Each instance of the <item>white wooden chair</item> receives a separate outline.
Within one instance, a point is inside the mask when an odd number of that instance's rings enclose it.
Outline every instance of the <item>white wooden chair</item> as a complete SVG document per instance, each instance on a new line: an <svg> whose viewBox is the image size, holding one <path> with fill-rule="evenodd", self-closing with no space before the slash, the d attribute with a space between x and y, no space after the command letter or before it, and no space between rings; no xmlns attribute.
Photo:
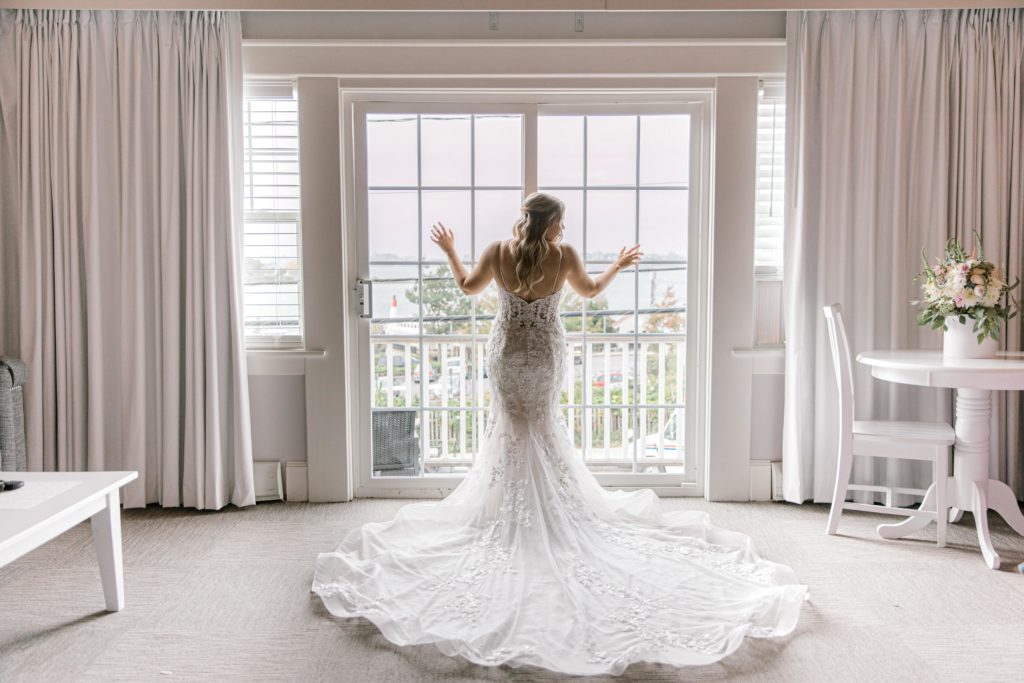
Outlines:
<svg viewBox="0 0 1024 683"><path fill-rule="evenodd" d="M881 421L854 421L854 391L851 356L840 304L824 306L829 333L839 395L839 439L836 481L827 528L827 534L835 534L843 510L854 510L911 517L924 517L937 523L937 546L945 547L948 510L946 486L951 448L955 440L954 429L947 423ZM892 507L893 493L925 496L925 491L919 489L851 484L850 479L854 456L885 457L929 461L933 463L935 483L934 490L935 507L931 509L930 501L923 502L918 510ZM886 493L886 502L884 506L846 502L847 491L872 491Z"/></svg>

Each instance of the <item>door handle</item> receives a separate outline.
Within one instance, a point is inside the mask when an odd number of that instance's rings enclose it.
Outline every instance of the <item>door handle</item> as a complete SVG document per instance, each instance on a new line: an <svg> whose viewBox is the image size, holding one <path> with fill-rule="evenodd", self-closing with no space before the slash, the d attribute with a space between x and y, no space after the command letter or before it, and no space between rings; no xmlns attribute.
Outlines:
<svg viewBox="0 0 1024 683"><path fill-rule="evenodd" d="M366 279L357 279L354 290L356 294L356 300L360 318L367 319L372 318L373 306L373 281Z"/></svg>

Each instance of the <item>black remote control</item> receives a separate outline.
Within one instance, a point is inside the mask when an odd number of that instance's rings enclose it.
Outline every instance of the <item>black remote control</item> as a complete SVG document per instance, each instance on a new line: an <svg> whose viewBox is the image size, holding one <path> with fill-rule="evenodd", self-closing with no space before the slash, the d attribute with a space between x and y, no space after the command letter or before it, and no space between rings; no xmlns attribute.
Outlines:
<svg viewBox="0 0 1024 683"><path fill-rule="evenodd" d="M24 485L24 481L8 480L0 480L0 492L7 490L11 490L19 488Z"/></svg>

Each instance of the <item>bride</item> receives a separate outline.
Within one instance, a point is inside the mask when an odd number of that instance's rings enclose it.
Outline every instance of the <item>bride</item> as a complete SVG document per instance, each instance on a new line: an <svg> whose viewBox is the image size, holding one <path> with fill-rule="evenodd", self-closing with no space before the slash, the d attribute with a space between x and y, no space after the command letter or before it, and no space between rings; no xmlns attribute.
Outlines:
<svg viewBox="0 0 1024 683"><path fill-rule="evenodd" d="M639 245L623 251L604 273L591 279L574 247L562 243L564 205L557 197L537 192L527 197L510 240L488 245L472 273L466 270L455 249L453 232L439 223L432 231L432 241L447 253L457 285L468 295L478 294L494 279L501 303L487 345L488 375L493 399L481 448L465 478L444 501L409 503L389 522L369 523L350 531L337 551L318 555L313 588L334 616L369 618L391 642L401 645L433 643L444 653L484 665L532 665L570 674L621 673L632 661L660 662L678 666L709 664L733 652L745 638L787 635L796 624L806 591L790 568L759 558L749 537L712 526L706 512L662 510L660 500L651 490L604 491L577 454L557 402L565 368L565 341L558 306L565 281L584 298L603 292L618 273L640 261Z"/></svg>

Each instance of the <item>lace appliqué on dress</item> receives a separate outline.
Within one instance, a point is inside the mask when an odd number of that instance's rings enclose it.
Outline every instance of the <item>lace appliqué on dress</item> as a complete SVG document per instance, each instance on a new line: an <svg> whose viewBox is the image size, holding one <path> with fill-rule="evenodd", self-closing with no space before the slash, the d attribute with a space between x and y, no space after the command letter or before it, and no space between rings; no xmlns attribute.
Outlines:
<svg viewBox="0 0 1024 683"><path fill-rule="evenodd" d="M508 292L499 288L502 303L487 343L488 375L493 397L492 416L504 412L514 419L536 420L545 417L556 402L559 387L562 380L565 349L564 331L558 315L559 292L532 302L527 302Z"/></svg>
<svg viewBox="0 0 1024 683"><path fill-rule="evenodd" d="M698 562L706 566L765 585L774 584L774 564L762 561L736 560L725 555L736 554L736 547L712 544L697 538L675 539L670 542L650 538L621 524L613 524L600 519L594 524L604 537L647 558L656 557L679 557Z"/></svg>
<svg viewBox="0 0 1024 683"><path fill-rule="evenodd" d="M582 557L566 554L562 558L570 567L572 576L579 584L600 594L616 600L611 607L609 620L632 632L643 646L655 650L670 646L691 650L705 654L713 653L716 648L711 633L686 633L653 626L649 623L656 612L668 610L669 604L663 594L653 595L645 594L638 589L626 587L608 580L603 573L592 567ZM607 657L607 653L590 652L592 656Z"/></svg>
<svg viewBox="0 0 1024 683"><path fill-rule="evenodd" d="M509 573L516 543L506 541L506 519L497 519L489 523L479 539L467 549L466 555L471 558L457 573L434 585L433 590L441 594L448 593L449 597L441 601L445 608L456 611L469 623L476 624L481 614L488 596L480 595L479 589L485 578L497 572Z"/></svg>

